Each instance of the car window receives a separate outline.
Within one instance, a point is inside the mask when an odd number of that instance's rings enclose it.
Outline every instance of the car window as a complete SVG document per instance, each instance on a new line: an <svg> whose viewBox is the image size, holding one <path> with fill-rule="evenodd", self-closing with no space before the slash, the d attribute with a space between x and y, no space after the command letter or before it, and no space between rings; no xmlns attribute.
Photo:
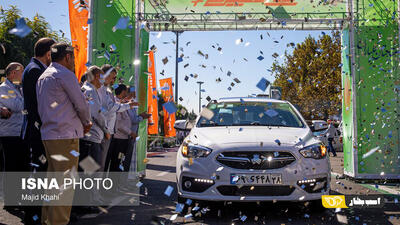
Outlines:
<svg viewBox="0 0 400 225"><path fill-rule="evenodd" d="M213 112L206 118L202 116L199 120L197 125L198 127L221 126L273 126L296 127L305 127L300 117L288 103L247 102L236 102L234 103L225 104L217 103L212 103L207 106L207 110Z"/></svg>

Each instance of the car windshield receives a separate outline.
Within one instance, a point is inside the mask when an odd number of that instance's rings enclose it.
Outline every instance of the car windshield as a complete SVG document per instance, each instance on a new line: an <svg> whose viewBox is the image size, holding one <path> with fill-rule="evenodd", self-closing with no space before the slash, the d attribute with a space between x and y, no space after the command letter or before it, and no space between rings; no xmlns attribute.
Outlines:
<svg viewBox="0 0 400 225"><path fill-rule="evenodd" d="M228 103L211 103L205 108L203 110L200 115L201 116L197 124L197 127L224 126L270 126L289 127L302 128L305 126L297 113L294 110L289 103L265 102L230 102Z"/></svg>

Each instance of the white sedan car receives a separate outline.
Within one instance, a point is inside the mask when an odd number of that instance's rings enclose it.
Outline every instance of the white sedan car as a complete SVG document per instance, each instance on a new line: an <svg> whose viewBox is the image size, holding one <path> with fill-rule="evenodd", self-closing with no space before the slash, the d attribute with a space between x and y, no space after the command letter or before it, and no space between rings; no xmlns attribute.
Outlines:
<svg viewBox="0 0 400 225"><path fill-rule="evenodd" d="M178 152L176 169L178 193L180 202L188 199L210 201L311 201L316 205L321 206L321 195L329 194L330 186L330 165L326 147L316 139L300 114L289 102L271 99L246 97L247 98L225 98L212 102L202 111L190 133L185 139Z"/></svg>

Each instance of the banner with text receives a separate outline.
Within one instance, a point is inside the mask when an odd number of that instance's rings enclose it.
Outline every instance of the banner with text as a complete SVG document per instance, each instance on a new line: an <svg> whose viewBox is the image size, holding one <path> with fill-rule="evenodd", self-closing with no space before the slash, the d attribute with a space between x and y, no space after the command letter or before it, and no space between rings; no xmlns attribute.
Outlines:
<svg viewBox="0 0 400 225"><path fill-rule="evenodd" d="M174 127L175 119L175 112L171 113L169 113L165 107L164 105L163 110L164 120L164 136L167 137L174 137L176 136L176 132ZM165 103L169 103L173 104L173 93L172 82L172 78L165 78L167 79L162 79L158 82L160 82L161 92Z"/></svg>
<svg viewBox="0 0 400 225"><path fill-rule="evenodd" d="M152 115L151 116L148 120L148 134L158 134L158 112L157 93L157 86L156 73L155 66L154 53L153 51L149 51L148 70L148 113Z"/></svg>

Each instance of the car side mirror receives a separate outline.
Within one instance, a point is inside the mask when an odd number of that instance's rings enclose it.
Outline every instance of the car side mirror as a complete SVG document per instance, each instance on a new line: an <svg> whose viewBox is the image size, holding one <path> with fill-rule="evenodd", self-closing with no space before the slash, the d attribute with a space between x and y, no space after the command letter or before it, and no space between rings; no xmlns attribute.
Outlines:
<svg viewBox="0 0 400 225"><path fill-rule="evenodd" d="M178 124L174 126L175 129L179 131L185 131L183 132L189 131L194 127L194 123L191 121L187 121L183 124Z"/></svg>

